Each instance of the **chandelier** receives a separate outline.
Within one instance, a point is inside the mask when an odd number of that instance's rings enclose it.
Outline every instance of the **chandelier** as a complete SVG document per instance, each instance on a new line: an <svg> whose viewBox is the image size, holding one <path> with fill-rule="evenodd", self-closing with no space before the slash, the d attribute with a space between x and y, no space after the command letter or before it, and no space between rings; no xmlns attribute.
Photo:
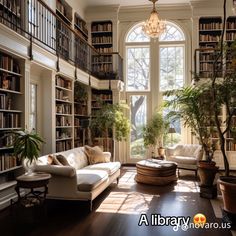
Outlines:
<svg viewBox="0 0 236 236"><path fill-rule="evenodd" d="M155 2L159 1L157 0L148 0L152 2L153 2L153 9L149 18L143 25L142 28L143 32L148 36L152 38L156 38L158 37L165 31L166 27L166 22L159 19L157 11L155 6Z"/></svg>

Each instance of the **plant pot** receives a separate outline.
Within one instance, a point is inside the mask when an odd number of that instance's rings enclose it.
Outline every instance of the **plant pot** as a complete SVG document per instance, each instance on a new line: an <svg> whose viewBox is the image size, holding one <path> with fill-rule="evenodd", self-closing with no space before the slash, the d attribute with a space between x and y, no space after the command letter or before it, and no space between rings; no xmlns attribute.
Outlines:
<svg viewBox="0 0 236 236"><path fill-rule="evenodd" d="M214 183L215 176L218 171L219 167L215 166L215 162L200 161L198 165L198 172L200 180L200 186L209 186L209 187L213 186L213 181Z"/></svg>
<svg viewBox="0 0 236 236"><path fill-rule="evenodd" d="M223 209L228 212L231 213L236 214L236 200L235 202L236 196L236 177L234 176L232 176L228 177L222 176L218 179L217 183L218 182L222 195L223 199L223 205L224 203Z"/></svg>

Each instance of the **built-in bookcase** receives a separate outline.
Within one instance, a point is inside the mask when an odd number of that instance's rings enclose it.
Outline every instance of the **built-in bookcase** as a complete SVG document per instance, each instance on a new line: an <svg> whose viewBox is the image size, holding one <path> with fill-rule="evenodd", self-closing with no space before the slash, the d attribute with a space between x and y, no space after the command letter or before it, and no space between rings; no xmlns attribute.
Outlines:
<svg viewBox="0 0 236 236"><path fill-rule="evenodd" d="M73 81L60 75L57 75L56 78L55 94L56 98L55 100L56 112L56 152L64 151L72 148L73 146Z"/></svg>
<svg viewBox="0 0 236 236"><path fill-rule="evenodd" d="M14 57L6 53L0 52L0 209L7 205L6 198L4 202L4 196L9 196L14 197L14 187L16 183L15 177L22 173L21 163L17 159L13 152L13 134L10 132L20 129L24 128L24 106L25 102L24 93L24 64L23 60Z"/></svg>
<svg viewBox="0 0 236 236"><path fill-rule="evenodd" d="M113 48L113 39L112 22L110 21L103 21L99 22L93 22L91 25L91 36L92 46L97 49L98 52L102 54L102 56L98 56L94 55L92 59L92 67L94 72L100 76L102 76L108 74L113 71L113 60L112 56Z"/></svg>

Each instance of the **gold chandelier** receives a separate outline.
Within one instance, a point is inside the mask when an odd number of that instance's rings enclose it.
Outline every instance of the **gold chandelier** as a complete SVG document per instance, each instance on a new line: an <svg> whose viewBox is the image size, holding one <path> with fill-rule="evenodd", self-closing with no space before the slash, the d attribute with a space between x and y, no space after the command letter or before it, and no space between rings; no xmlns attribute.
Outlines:
<svg viewBox="0 0 236 236"><path fill-rule="evenodd" d="M142 28L143 32L148 36L152 38L156 38L158 37L165 31L166 27L166 22L159 19L157 11L155 6L155 2L159 1L157 0L148 0L152 2L153 2L153 9L149 18L143 25Z"/></svg>

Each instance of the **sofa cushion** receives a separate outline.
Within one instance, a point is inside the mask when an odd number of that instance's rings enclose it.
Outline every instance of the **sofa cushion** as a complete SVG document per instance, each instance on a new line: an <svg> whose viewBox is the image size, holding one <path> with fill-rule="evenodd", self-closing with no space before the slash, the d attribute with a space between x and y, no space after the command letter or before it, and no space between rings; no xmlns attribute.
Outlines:
<svg viewBox="0 0 236 236"><path fill-rule="evenodd" d="M57 154L57 155L60 154L66 157L67 160L69 164L77 170L82 168L88 165L88 161L87 157L84 152L84 148L80 147L81 148L76 148L66 151L58 153Z"/></svg>
<svg viewBox="0 0 236 236"><path fill-rule="evenodd" d="M121 166L120 162L109 162L107 163L101 163L90 165L84 168L84 169L93 170L102 170L106 171L109 176L116 172L120 167Z"/></svg>
<svg viewBox="0 0 236 236"><path fill-rule="evenodd" d="M90 164L102 163L107 162L107 160L104 154L103 153L103 152L99 146L91 147L86 145L84 148L84 150L88 158L89 164L92 165Z"/></svg>
<svg viewBox="0 0 236 236"><path fill-rule="evenodd" d="M179 164L194 165L198 164L197 163L197 159L195 157L179 156L171 156L167 159L170 161L177 162Z"/></svg>
<svg viewBox="0 0 236 236"><path fill-rule="evenodd" d="M181 145L182 144L178 145L177 146L175 150L174 155L177 156L196 157L197 153L201 150L201 146L199 145L189 144Z"/></svg>
<svg viewBox="0 0 236 236"><path fill-rule="evenodd" d="M91 191L97 187L108 179L108 175L106 171L100 170L95 170L81 169L76 171L77 177L77 187L79 191Z"/></svg>

